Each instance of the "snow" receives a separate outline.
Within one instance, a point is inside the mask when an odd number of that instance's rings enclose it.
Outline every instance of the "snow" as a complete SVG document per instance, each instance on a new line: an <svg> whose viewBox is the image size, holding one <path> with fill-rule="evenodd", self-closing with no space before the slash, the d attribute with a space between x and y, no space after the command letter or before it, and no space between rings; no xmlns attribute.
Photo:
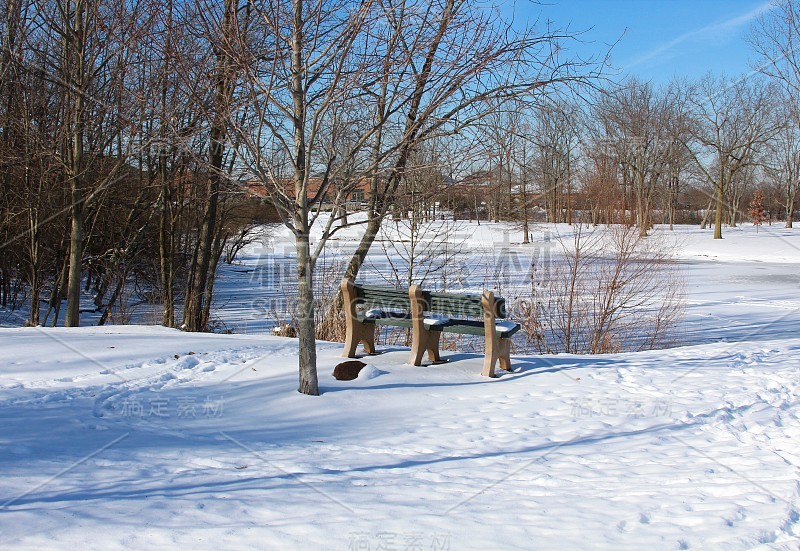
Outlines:
<svg viewBox="0 0 800 551"><path fill-rule="evenodd" d="M366 320L367 319L380 319L384 317L384 311L380 309L371 309L366 311L364 315Z"/></svg>
<svg viewBox="0 0 800 551"><path fill-rule="evenodd" d="M332 368L341 361L341 344L319 342L320 398L297 394L297 340L270 336L265 323L254 321L246 334L193 334L152 326L0 329L0 548L146 549L150 548L307 549L797 549L800 538L800 249L800 230L746 227L726 230L721 244L697 228L677 228L689 302L679 346L666 350L594 356L512 354L513 371L495 379L481 378L482 355L445 352L448 364L418 367L407 365L408 349L383 345L354 381L335 381ZM224 320L240 328L261 283L248 286L249 274L266 257L255 251L221 276ZM471 249L499 243L513 252L541 250L541 243L523 247L512 229L483 223L468 238Z"/></svg>
<svg viewBox="0 0 800 551"><path fill-rule="evenodd" d="M439 325L443 325L447 324L451 319L447 316L442 314L438 314L430 313L423 320L423 324L430 326Z"/></svg>

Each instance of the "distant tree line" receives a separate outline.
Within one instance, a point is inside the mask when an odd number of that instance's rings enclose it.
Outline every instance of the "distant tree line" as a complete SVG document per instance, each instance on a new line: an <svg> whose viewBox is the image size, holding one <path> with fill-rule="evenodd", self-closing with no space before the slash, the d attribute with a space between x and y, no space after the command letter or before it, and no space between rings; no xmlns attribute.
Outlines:
<svg viewBox="0 0 800 551"><path fill-rule="evenodd" d="M656 224L697 224L714 227L714 238L721 238L723 225L734 227L748 218L747 206L756 191L762 192L766 221L780 221L790 229L796 216L798 176L800 169L800 126L793 117L794 101L775 81L758 74L736 79L710 74L696 82L676 81L659 88L634 78L596 90L590 102L552 95L536 103L493 113L491 121L471 131L478 151L464 165L450 165L450 172L462 171L459 176L426 195L416 193L416 208L431 212L435 206L465 220L518 221L524 242L528 242L532 222L622 224L637 227L643 236Z"/></svg>
<svg viewBox="0 0 800 551"><path fill-rule="evenodd" d="M795 221L800 170L800 57L795 50L800 37L800 1L780 1L756 20L748 36L754 52L753 72L738 76L708 74L697 81L676 80L659 87L631 76L619 82L606 82L578 98L557 93L544 94L534 102L507 102L461 136L470 146L443 173L452 176L437 192L414 193L416 208L429 213L441 207L464 219L519 221L525 243L532 221L573 223L578 219L597 224L621 223L637 227L643 236L655 224L696 223L714 228L714 238L721 238L723 225L734 227L747 218L747 205L758 190L762 195L765 222L780 221L789 229ZM452 143L433 145L440 154L455 150Z"/></svg>

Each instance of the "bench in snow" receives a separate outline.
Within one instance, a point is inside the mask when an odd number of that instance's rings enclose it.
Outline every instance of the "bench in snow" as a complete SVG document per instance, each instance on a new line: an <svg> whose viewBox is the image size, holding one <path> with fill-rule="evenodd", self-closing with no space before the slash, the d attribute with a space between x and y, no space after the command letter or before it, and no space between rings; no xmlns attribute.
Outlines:
<svg viewBox="0 0 800 551"><path fill-rule="evenodd" d="M438 293L425 291L418 285L411 285L408 290L358 284L347 278L342 281L341 287L345 304L346 322L346 337L343 357L354 357L358 344L363 342L365 353L375 354L374 340L376 324L408 327L412 329L412 345L409 363L419 366L426 351L431 362L441 362L439 350L441 334L445 332L484 336L486 350L482 375L494 377L494 368L499 359L501 369L510 371L510 339L520 328L520 324L506 320L505 298L497 297L489 290L479 295L467 294Z"/></svg>

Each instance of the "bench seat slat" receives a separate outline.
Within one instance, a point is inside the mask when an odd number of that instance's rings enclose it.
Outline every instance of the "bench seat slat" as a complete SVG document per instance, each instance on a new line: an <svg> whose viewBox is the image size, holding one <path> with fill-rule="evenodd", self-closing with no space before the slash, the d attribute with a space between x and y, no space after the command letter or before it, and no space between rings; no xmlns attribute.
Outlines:
<svg viewBox="0 0 800 551"><path fill-rule="evenodd" d="M448 333L475 335L484 335L484 324L482 321L470 320L450 320L443 323L429 324L425 323L426 329L434 331L442 331ZM521 329L521 325L516 323L506 325L504 324L496 327L496 332L499 338L509 338Z"/></svg>

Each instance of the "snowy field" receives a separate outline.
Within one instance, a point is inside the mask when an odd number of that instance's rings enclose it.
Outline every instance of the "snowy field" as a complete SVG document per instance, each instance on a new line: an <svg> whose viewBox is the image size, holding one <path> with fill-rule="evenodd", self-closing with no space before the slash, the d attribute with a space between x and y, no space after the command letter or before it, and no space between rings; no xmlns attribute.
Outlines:
<svg viewBox="0 0 800 551"><path fill-rule="evenodd" d="M454 352L445 366L406 366L407 349L386 346L357 381L339 382L330 376L342 345L319 343L320 398L297 394L297 341L268 336L272 308L290 283L291 248L279 231L247 250L238 263L222 269L218 296L219 322L236 334L188 334L158 327L124 326L42 329L0 328L0 549L332 549L336 550L585 549L800 549L800 230L745 227L725 230L721 243L697 228L678 228L679 257L687 282L687 312L673 349L600 356L511 356L515 372L493 380L480 377L481 355ZM547 249L544 240L521 246L518 231L485 223L458 229L470 262L462 288L475 288L498 274L511 287ZM370 265L371 274L386 273L388 263L375 254ZM331 250L346 251L353 241L346 233Z"/></svg>

